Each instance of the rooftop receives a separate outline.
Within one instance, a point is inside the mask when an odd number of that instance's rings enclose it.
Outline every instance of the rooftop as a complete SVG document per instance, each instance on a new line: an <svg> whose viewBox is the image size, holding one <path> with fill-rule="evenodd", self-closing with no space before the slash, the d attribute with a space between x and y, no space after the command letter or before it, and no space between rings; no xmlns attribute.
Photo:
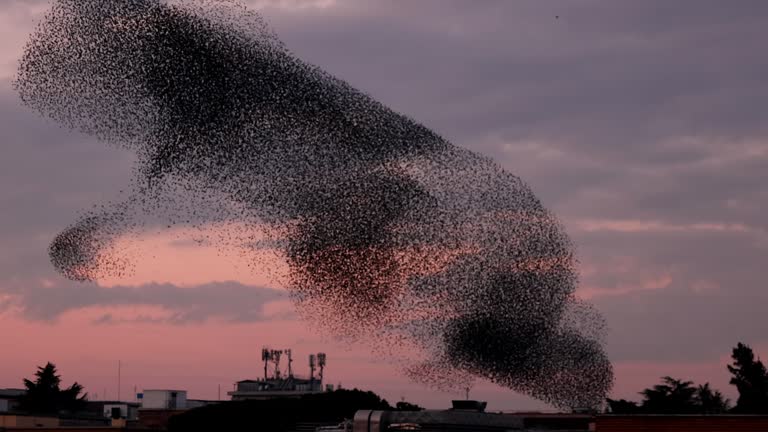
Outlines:
<svg viewBox="0 0 768 432"><path fill-rule="evenodd" d="M0 389L0 397L18 397L22 396L26 393L26 389L17 389L8 388L4 389Z"/></svg>

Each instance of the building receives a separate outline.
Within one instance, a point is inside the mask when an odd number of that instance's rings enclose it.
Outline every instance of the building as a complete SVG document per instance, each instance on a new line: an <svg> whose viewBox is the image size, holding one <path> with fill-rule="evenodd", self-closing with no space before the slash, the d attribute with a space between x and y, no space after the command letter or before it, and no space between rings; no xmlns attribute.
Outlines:
<svg viewBox="0 0 768 432"><path fill-rule="evenodd" d="M182 410L187 409L187 392L183 390L152 390L145 390L136 397L139 399L141 405L141 409Z"/></svg>
<svg viewBox="0 0 768 432"><path fill-rule="evenodd" d="M124 419L130 421L137 421L140 404L135 402L113 401L87 401L85 411L88 413L109 419Z"/></svg>
<svg viewBox="0 0 768 432"><path fill-rule="evenodd" d="M221 401L215 401L196 399L187 399L186 408L188 409L192 409L210 405L214 404L221 403Z"/></svg>
<svg viewBox="0 0 768 432"><path fill-rule="evenodd" d="M60 421L58 417L39 416L18 414L0 413L0 430L20 428L60 428Z"/></svg>
<svg viewBox="0 0 768 432"><path fill-rule="evenodd" d="M140 402L140 407L138 407L138 423L142 428L149 429L165 429L171 417L182 413L188 410L212 404L220 403L220 401L212 401L196 399L188 399L186 390L163 389L150 389L138 394L137 398ZM132 417L127 420L132 421Z"/></svg>
<svg viewBox="0 0 768 432"><path fill-rule="evenodd" d="M26 394L26 390L22 389L0 389L0 413L7 413L16 411L18 409L19 401L22 396Z"/></svg>
<svg viewBox="0 0 768 432"><path fill-rule="evenodd" d="M294 377L289 377L284 379L248 380L240 381L236 383L236 390L228 393L233 400L260 400L285 397L299 397L308 394L323 392L322 382L318 380L313 380Z"/></svg>
<svg viewBox="0 0 768 432"><path fill-rule="evenodd" d="M458 431L489 432L516 431L542 431L581 432L594 431L594 417L586 414L503 413L493 413L485 412L485 402L471 401L454 401L450 410L394 411L361 410L356 413L352 423L351 432L375 432L417 430L424 432L439 431L443 432ZM350 431L349 425L341 425L335 429L330 428L326 431Z"/></svg>
<svg viewBox="0 0 768 432"><path fill-rule="evenodd" d="M294 375L292 367L292 353L291 349L279 350L274 350L267 348L262 349L262 360L264 364L264 379L250 379L239 381L235 384L235 390L228 393L232 400L260 400L276 398L296 398L308 394L320 393L324 391L323 384L323 376L326 363L326 353L309 354L309 367L310 371L309 378L302 378ZM280 362L283 355L287 356L287 371L280 370ZM333 390L332 386L328 386L325 390ZM316 378L315 370L319 371Z"/></svg>
<svg viewBox="0 0 768 432"><path fill-rule="evenodd" d="M660 415L642 414L636 415L584 414L508 413L486 413L479 404L475 410L460 408L454 403L454 408L446 410L402 411L385 411L361 410L356 413L351 426L347 422L335 427L316 428L317 432L378 432L403 431L440 432L461 431L486 432L504 431L533 432L555 431L564 432L731 432L735 431L756 432L768 432L768 415L740 415L724 414L702 415Z"/></svg>
<svg viewBox="0 0 768 432"><path fill-rule="evenodd" d="M140 402L141 406L138 414L138 422L143 428L150 429L165 429L170 418L175 415L185 412L188 408L187 403L187 392L183 390L165 389L150 389L138 394L137 398Z"/></svg>
<svg viewBox="0 0 768 432"><path fill-rule="evenodd" d="M187 410L177 409L141 409L139 412L139 416L138 423L142 429L166 430L171 417L184 413Z"/></svg>

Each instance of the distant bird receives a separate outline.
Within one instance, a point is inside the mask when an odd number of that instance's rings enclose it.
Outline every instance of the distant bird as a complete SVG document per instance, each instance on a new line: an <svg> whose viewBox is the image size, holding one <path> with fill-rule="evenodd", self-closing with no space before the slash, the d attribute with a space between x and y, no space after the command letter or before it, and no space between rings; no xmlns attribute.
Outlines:
<svg viewBox="0 0 768 432"><path fill-rule="evenodd" d="M557 19L559 19L559 16L554 17Z"/></svg>

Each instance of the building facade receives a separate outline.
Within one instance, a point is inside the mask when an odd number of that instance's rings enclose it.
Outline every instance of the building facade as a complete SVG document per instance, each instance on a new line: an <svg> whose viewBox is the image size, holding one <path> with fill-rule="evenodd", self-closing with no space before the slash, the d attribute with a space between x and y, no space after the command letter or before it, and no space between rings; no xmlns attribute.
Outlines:
<svg viewBox="0 0 768 432"><path fill-rule="evenodd" d="M144 390L139 396L140 403L142 409L182 410L187 409L187 392L183 390L174 390L170 389L162 390L152 390Z"/></svg>
<svg viewBox="0 0 768 432"><path fill-rule="evenodd" d="M315 379L306 379L294 377L283 378L259 380L244 380L236 383L236 390L227 393L234 400L261 400L277 398L297 398L307 394L322 393L323 389L322 381Z"/></svg>
<svg viewBox="0 0 768 432"><path fill-rule="evenodd" d="M17 411L19 403L20 398L25 394L26 394L26 390L22 389L0 389L0 413L7 413Z"/></svg>

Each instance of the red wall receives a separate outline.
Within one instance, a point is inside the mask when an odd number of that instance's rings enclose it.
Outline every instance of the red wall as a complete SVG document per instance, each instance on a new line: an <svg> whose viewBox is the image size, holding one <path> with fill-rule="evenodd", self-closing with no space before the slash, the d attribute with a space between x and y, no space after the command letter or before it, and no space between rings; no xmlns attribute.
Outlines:
<svg viewBox="0 0 768 432"><path fill-rule="evenodd" d="M595 432L734 432L738 431L757 432L768 432L768 416L727 416L723 415L703 416L661 416L646 415L630 416L609 415L605 416L598 416L595 420Z"/></svg>
<svg viewBox="0 0 768 432"><path fill-rule="evenodd" d="M160 429L158 430L166 429L169 421L170 417L184 412L184 410L174 410L152 409L139 409L138 420L141 427L149 429Z"/></svg>

